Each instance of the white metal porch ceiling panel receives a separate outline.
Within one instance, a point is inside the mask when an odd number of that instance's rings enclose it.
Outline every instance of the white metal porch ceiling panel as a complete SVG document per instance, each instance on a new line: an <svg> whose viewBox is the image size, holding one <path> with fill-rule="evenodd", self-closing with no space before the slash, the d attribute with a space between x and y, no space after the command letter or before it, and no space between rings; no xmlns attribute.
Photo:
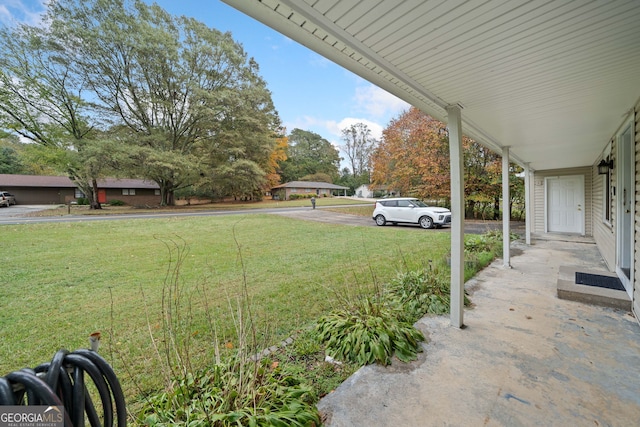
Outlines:
<svg viewBox="0 0 640 427"><path fill-rule="evenodd" d="M495 149L510 145L514 159L520 163L528 162L534 170L592 165L628 110L640 98L640 0L278 0L222 0L441 120L446 118L445 105L462 104L463 130L465 134Z"/></svg>

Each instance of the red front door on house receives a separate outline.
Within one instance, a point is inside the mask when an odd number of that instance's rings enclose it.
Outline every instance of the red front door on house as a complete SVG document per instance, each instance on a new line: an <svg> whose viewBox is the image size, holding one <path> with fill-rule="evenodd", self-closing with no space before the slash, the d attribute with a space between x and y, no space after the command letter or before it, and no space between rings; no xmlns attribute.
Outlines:
<svg viewBox="0 0 640 427"><path fill-rule="evenodd" d="M101 203L106 203L107 199L106 198L106 189L98 189L98 202Z"/></svg>

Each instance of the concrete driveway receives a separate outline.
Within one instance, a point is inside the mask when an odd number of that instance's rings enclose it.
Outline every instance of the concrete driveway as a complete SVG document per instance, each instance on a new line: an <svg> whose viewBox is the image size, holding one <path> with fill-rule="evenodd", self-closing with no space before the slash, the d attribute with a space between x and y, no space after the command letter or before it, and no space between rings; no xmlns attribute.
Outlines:
<svg viewBox="0 0 640 427"><path fill-rule="evenodd" d="M0 218L10 218L21 217L30 213L38 211L56 208L60 205L25 205L17 204L8 207L4 207L0 208Z"/></svg>
<svg viewBox="0 0 640 427"><path fill-rule="evenodd" d="M372 218L348 214L339 213L334 210L329 210L321 208L313 210L311 208L297 211L277 212L272 213L297 219L345 225L358 226L373 227L377 226ZM470 220L465 220L465 233L470 234L482 234L491 230L502 230L502 222L498 221ZM525 227L524 222L519 222L511 221L511 231L520 235L524 235ZM386 225L383 227L404 228L409 228L418 230L422 230L418 225L406 224L400 224L396 226L392 225ZM444 228L427 230L429 232L450 232L449 226ZM338 207L331 209L340 209Z"/></svg>

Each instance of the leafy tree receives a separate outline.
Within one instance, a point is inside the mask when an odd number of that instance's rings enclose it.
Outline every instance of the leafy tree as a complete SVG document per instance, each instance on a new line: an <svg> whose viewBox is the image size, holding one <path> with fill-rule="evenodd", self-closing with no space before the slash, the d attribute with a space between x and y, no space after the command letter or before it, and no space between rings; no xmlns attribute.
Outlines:
<svg viewBox="0 0 640 427"><path fill-rule="evenodd" d="M388 185L398 190L402 194L409 194L428 199L450 199L450 183L448 155L448 143L444 124L423 113L413 106L411 109L401 114L399 118L392 120L388 126L383 132L383 140L374 153L372 160L373 167L372 182L377 185Z"/></svg>
<svg viewBox="0 0 640 427"><path fill-rule="evenodd" d="M18 174L22 172L23 166L15 149L3 145L0 149L0 174Z"/></svg>
<svg viewBox="0 0 640 427"><path fill-rule="evenodd" d="M87 82L78 74L75 66L69 59L64 48L58 41L51 27L37 28L24 25L20 25L14 28L0 28L0 126L49 149L70 152L53 157L60 160L82 159L82 150L91 143L97 118L91 115L89 104L83 98ZM91 168L85 167L84 161L80 160L74 164L58 165L58 170L65 169L78 186L90 199L92 208L100 208L97 198L97 179L102 171L101 164Z"/></svg>
<svg viewBox="0 0 640 427"><path fill-rule="evenodd" d="M266 177L268 185L268 190L282 183L282 179L280 173L280 164L287 159L288 138L283 135L276 138L275 146L270 155L269 158Z"/></svg>
<svg viewBox="0 0 640 427"><path fill-rule="evenodd" d="M91 92L93 115L106 118L114 125L125 127L130 134L119 142L127 145L132 157L130 173L153 180L160 186L163 204L173 204L174 191L205 177L204 185L223 189L230 170L254 171L251 181L242 180L251 187L250 192L264 185L264 177L279 121L264 81L259 77L257 65L232 38L230 33L222 33L190 18L172 16L158 6L124 0L62 0L49 3L47 21L70 64L81 73L82 80ZM255 162L248 170L246 161Z"/></svg>
<svg viewBox="0 0 640 427"><path fill-rule="evenodd" d="M345 153L349 162L353 176L357 176L369 173L371 157L377 143L376 139L371 136L371 131L366 124L360 123L356 123L347 128L342 129L342 137L344 144L341 148Z"/></svg>
<svg viewBox="0 0 640 427"><path fill-rule="evenodd" d="M391 122L383 132L383 140L374 153L372 160L373 166L373 184L388 185L404 194L409 194L428 199L443 199L448 202L450 198L450 181L448 135L444 124L413 107ZM465 187L465 214L470 217L479 213L484 217L498 219L500 214L500 200L502 196L502 161L500 156L467 137L463 137L463 156ZM523 181L515 175L522 170L516 166L512 166L510 173L510 204L521 203L524 191Z"/></svg>
<svg viewBox="0 0 640 427"><path fill-rule="evenodd" d="M18 141L18 138L10 134L6 134L0 130L0 174L17 174L24 173L24 166L19 149L20 145L24 145Z"/></svg>
<svg viewBox="0 0 640 427"><path fill-rule="evenodd" d="M300 181L316 182L320 182L333 183L333 180L331 176L325 173L314 173L316 174L312 174L304 176L300 178Z"/></svg>
<svg viewBox="0 0 640 427"><path fill-rule="evenodd" d="M499 208L499 201L502 193L501 182L501 156L493 152L475 141L471 141L464 148L464 168L466 217L475 217L478 212L483 216L486 216L485 211L487 207L491 206ZM492 218L497 217L494 209L489 216Z"/></svg>
<svg viewBox="0 0 640 427"><path fill-rule="evenodd" d="M341 159L338 151L331 143L314 132L302 130L295 128L289 136L289 147L286 160L281 163L282 177L284 182L299 180L304 176L319 173L330 175L334 181L338 176L339 164Z"/></svg>
<svg viewBox="0 0 640 427"><path fill-rule="evenodd" d="M269 187L268 174L272 165L272 156L281 156L285 153L274 153L277 149L276 143L281 134L279 119L272 104L270 93L257 73L258 65L251 59L241 87L234 99L230 99L227 108L220 113L217 134L202 148L205 166L213 172L204 179L209 184L216 193L229 195L246 200L260 199Z"/></svg>
<svg viewBox="0 0 640 427"><path fill-rule="evenodd" d="M10 139L0 140L0 150L10 153L8 157L3 157L0 153L0 164L3 160L9 162L12 166L0 173L38 175L58 175L65 170L69 162L68 152L55 147L49 147L33 143L24 143L17 141L17 136L14 142Z"/></svg>

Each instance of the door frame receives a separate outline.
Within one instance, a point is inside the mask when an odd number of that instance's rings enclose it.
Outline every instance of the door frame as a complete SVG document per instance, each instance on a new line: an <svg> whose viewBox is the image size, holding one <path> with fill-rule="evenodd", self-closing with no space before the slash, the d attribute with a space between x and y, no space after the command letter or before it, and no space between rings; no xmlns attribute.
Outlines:
<svg viewBox="0 0 640 427"><path fill-rule="evenodd" d="M548 201L549 193L549 181L573 178L579 178L581 187L579 197L581 208L581 224L579 234L584 237L586 230L585 199L585 176L582 174L576 174L574 175L565 175L545 177L544 186L544 229L545 233L549 233L549 199Z"/></svg>
<svg viewBox="0 0 640 427"><path fill-rule="evenodd" d="M615 160L616 176L616 199L615 203L616 209L615 219L616 223L616 272L628 294L633 299L634 270L635 214L635 182L636 178L635 163L635 142L634 121L632 114L632 119L628 120L620 129L616 137L616 156ZM622 187L625 177L629 180L629 223L624 222L624 191ZM629 261L629 277L625 274L622 268L625 251ZM627 131L630 135L629 146L624 147L622 143L622 137ZM625 238L630 239L625 242Z"/></svg>

